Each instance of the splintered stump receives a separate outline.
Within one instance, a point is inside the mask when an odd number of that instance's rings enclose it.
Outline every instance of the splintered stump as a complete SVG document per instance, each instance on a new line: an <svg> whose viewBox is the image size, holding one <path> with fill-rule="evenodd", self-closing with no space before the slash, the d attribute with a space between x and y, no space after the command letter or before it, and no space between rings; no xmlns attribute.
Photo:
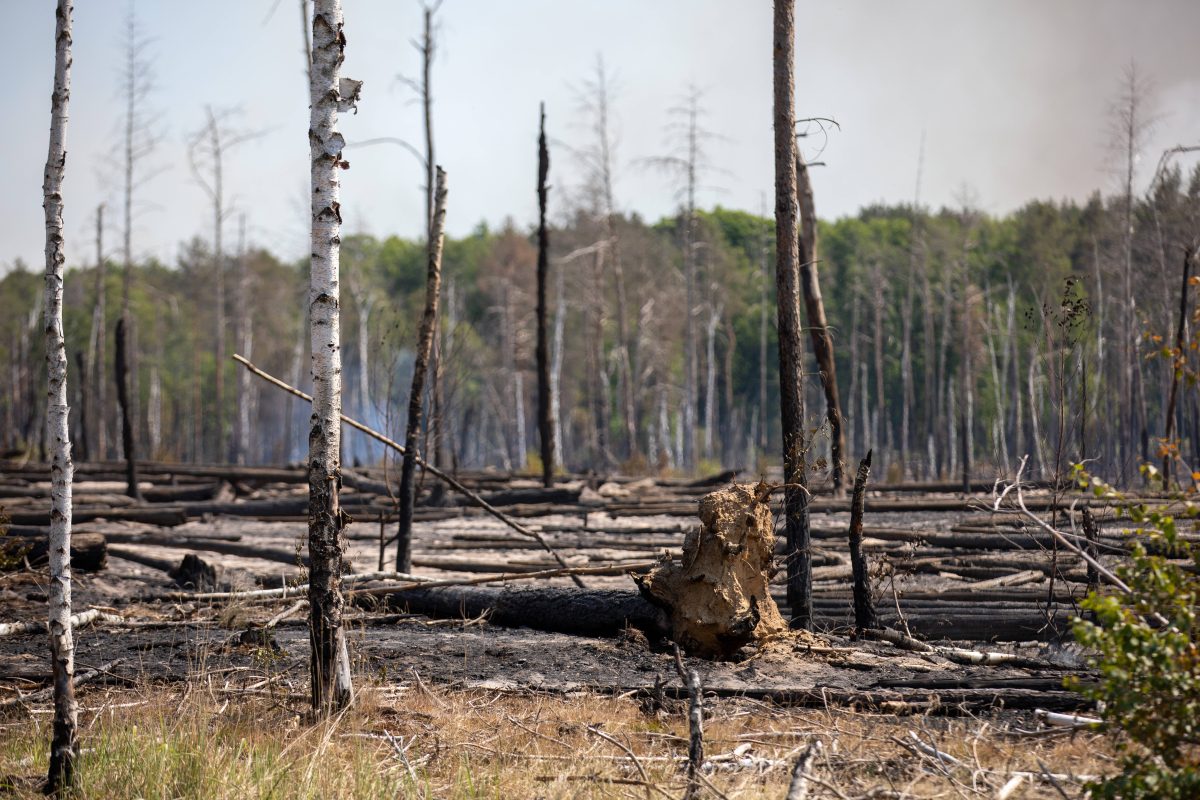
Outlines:
<svg viewBox="0 0 1200 800"><path fill-rule="evenodd" d="M769 592L769 577L775 543L773 520L768 503L769 490L763 485L737 484L704 496L699 503L700 528L686 534L681 563L666 558L646 576L636 579L644 596L669 614L672 639L692 654L710 658L724 658L733 655L740 647L789 630Z"/></svg>

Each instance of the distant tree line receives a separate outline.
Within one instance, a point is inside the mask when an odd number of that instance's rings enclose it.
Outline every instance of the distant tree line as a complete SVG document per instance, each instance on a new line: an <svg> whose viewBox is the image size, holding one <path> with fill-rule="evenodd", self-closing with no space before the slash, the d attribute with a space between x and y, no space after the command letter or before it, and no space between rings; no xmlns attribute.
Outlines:
<svg viewBox="0 0 1200 800"><path fill-rule="evenodd" d="M868 207L856 216L819 224L817 255L836 357L850 459L873 447L880 474L901 478L992 476L1028 452L1034 470L1046 476L1079 459L1097 459L1103 473L1129 481L1139 463L1160 459L1173 361L1150 358L1177 329L1183 253L1200 230L1200 172L1167 167L1131 206L1132 233L1126 236L1126 197L1093 195L1086 203L1033 202L1001 218L970 208ZM720 208L648 222L635 215L609 213L602 203L550 226L549 334L561 461L569 470L688 471L736 466L753 471L775 460L779 434L774 299L774 222L754 214ZM219 319L259 366L283 377L308 374L305 305L296 287L306 285L308 263L286 264L262 248L247 247L215 261L209 241L198 237L182 246L175 264L135 263L130 311L140 338L134 386L137 431L149 458L218 461L277 462L304 458L308 411L263 384L217 397L217 385L237 385L236 364L216 361L212 340ZM440 331L441 447L422 448L458 468L536 466L536 233L510 224L445 240ZM347 235L342 245L345 412L401 438L425 287L426 247L422 240ZM0 447L45 454L43 346L39 315L42 277L19 264L0 280L0 305L29 311L0 317L0 362L8 378L0 400ZM80 459L119 459L119 424L114 407L101 419L96 398L101 380L113 397L114 349L109 347L89 383L72 374L73 438ZM97 290L97 264L70 265L63 313L73 372L88 360ZM1173 407L1175 444L1186 463L1200 464L1200 405L1194 387L1186 387ZM694 268L695 456L686 446L688 270ZM807 364L807 410L815 435L810 461L820 474L828 447L815 364ZM347 462L376 462L383 453L351 431L343 446ZM225 291L221 310L211 300L219 262ZM121 269L103 273L110 296L121 288ZM122 308L110 303L102 330L113 330ZM240 400L249 420L246 443L239 443ZM619 241L622 285L617 285L612 242Z"/></svg>

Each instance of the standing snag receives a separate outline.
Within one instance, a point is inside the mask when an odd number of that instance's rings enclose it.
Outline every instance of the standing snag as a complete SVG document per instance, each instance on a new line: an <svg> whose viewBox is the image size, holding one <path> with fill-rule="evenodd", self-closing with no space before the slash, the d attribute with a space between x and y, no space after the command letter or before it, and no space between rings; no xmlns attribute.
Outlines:
<svg viewBox="0 0 1200 800"><path fill-rule="evenodd" d="M70 88L72 0L58 0L55 32L56 50L49 144L44 176L43 195L46 234L44 315L48 387L46 413L46 432L51 448L51 506L49 540L49 629L54 701L54 719L46 789L49 794L72 785L78 746L76 739L78 709L73 689L74 649L71 619L71 539L73 470L67 399L67 359L63 327L64 229L62 188L66 158L65 139Z"/></svg>
<svg viewBox="0 0 1200 800"><path fill-rule="evenodd" d="M812 601L809 515L805 459L802 328L800 321L798 219L793 63L794 57L794 0L777 0L774 7L774 110L777 319L778 323L781 413L785 491L787 598L794 627L809 628L812 621Z"/></svg>
<svg viewBox="0 0 1200 800"><path fill-rule="evenodd" d="M547 232L546 215L548 189L547 184L550 163L545 130L544 104L539 108L538 177L537 192L539 209L537 275L537 332L536 355L538 374L538 416L543 485L550 489L554 483L556 432L551 405L551 378L547 318L548 314L547 299L549 237Z"/></svg>
<svg viewBox="0 0 1200 800"><path fill-rule="evenodd" d="M415 494L415 473L418 457L418 437L420 433L426 375L434 339L440 291L442 249L447 197L446 172L437 167L435 209L428 255L425 305L420 327L412 384L409 397L407 427L399 491L399 526L398 530L396 568L400 572L411 572L411 536Z"/></svg>
<svg viewBox="0 0 1200 800"><path fill-rule="evenodd" d="M340 0L315 0L312 24L312 67L310 75L311 241L311 278L309 296L310 335L312 359L313 403L309 441L309 583L312 707L322 717L347 706L353 696L349 657L342 621L344 601L341 590L345 543L343 530L349 519L338 503L341 478L341 391L339 251L341 224L338 169L347 165L341 158L344 140L337 130L337 112L353 108L362 83L338 78L345 44Z"/></svg>

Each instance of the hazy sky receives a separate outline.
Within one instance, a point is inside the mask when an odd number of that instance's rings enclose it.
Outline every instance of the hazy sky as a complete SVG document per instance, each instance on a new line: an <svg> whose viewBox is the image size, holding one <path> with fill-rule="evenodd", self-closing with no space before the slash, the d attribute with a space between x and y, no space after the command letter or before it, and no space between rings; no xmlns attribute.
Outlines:
<svg viewBox="0 0 1200 800"><path fill-rule="evenodd" d="M815 178L817 209L824 218L851 214L867 202L912 200L922 133L926 138L922 202L953 204L964 184L987 212L1003 213L1033 198L1084 197L1095 187L1112 187L1106 114L1130 59L1153 81L1159 122L1141 160L1145 180L1165 146L1200 143L1200 0L798 0L798 115L837 118ZM534 219L537 105L545 100L551 137L571 145L583 144L576 92L602 53L616 79L617 203L651 218L672 212L676 196L668 178L637 161L663 153L667 114L692 82L705 91L706 126L723 137L710 145L715 171L699 202L759 210L772 185L771 76L771 3L759 0L444 0L434 80L437 158L450 174L448 230L461 235L480 222L530 224ZM240 107L235 126L265 132L231 154L227 189L237 207L248 213L251 240L292 259L306 252L307 88L303 71L298 0L246 0L140 0L135 7L156 67L157 89L149 104L159 112L164 141L145 167L163 170L142 188L135 230L135 254L173 260L183 239L210 234L205 199L187 167L185 139L203 123L205 105ZM5 124L0 131L0 271L18 256L40 270L43 234L40 188L46 149L53 62L53 0L4 0L7 40L0 53ZM119 174L114 157L122 111L118 87L127 0L76 0L66 193L68 263L91 258L95 206L109 202L108 248L116 253ZM420 143L420 110L397 74L416 75L420 58L408 41L420 32L417 0L344 0L348 46L344 75L366 81L359 115L342 117L347 140L396 135ZM423 224L422 172L412 154L387 145L349 152L342 196L348 230L416 236ZM562 147L553 154L551 202L563 201L580 172Z"/></svg>

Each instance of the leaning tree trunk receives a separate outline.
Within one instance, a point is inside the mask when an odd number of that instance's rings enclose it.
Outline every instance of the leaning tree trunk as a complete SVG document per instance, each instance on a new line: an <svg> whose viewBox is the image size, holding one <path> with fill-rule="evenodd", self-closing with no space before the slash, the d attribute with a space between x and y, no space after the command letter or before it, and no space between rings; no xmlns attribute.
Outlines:
<svg viewBox="0 0 1200 800"><path fill-rule="evenodd" d="M830 334L820 289L817 260L816 218L812 187L807 165L797 151L798 197L801 216L801 234L799 250L801 285L812 344L824 391L827 417L830 427L830 450L834 491L839 496L844 493L844 479L846 441L839 395L832 338Z"/></svg>
<svg viewBox="0 0 1200 800"><path fill-rule="evenodd" d="M341 378L339 286L340 227L339 168L346 166L340 156L345 142L337 129L338 111L353 109L361 83L338 77L345 46L341 0L315 0L312 24L313 53L310 80L311 233L311 268L309 312L314 393L309 441L309 585L312 707L322 717L347 706L353 696L349 657L342 621L344 601L341 591L345 540L343 529L348 518L339 505L341 430Z"/></svg>
<svg viewBox="0 0 1200 800"><path fill-rule="evenodd" d="M56 15L56 52L49 146L44 175L43 192L46 237L44 313L48 383L46 431L52 447L51 476L51 514L49 536L49 626L54 702L54 718L46 792L51 793L72 785L78 748L76 737L78 710L73 687L74 651L71 617L71 537L73 472L67 398L67 359L63 329L64 229L62 188L66 157L65 142L70 86L72 0L58 0Z"/></svg>
<svg viewBox="0 0 1200 800"><path fill-rule="evenodd" d="M545 130L544 103L540 110L538 150L538 178L537 191L539 208L537 278L537 332L536 355L538 374L538 413L543 485L548 488L553 487L555 462L555 432L551 406L551 383L547 319L548 314L547 299L549 238L546 223L547 193L547 180L549 169L549 155Z"/></svg>
<svg viewBox="0 0 1200 800"><path fill-rule="evenodd" d="M425 305L420 327L412 384L409 396L406 436L399 488L399 517L397 541L396 570L402 572L411 572L411 534L415 494L415 474L425 386L425 380L435 332L440 292L442 251L447 189L445 172L438 166L436 176L435 208L428 253L427 277Z"/></svg>
<svg viewBox="0 0 1200 800"><path fill-rule="evenodd" d="M809 628L812 622L812 600L809 516L805 462L802 331L800 317L798 214L794 97L794 0L776 0L774 8L774 117L777 319L779 346L781 412L785 490L787 582L787 600L795 627Z"/></svg>

